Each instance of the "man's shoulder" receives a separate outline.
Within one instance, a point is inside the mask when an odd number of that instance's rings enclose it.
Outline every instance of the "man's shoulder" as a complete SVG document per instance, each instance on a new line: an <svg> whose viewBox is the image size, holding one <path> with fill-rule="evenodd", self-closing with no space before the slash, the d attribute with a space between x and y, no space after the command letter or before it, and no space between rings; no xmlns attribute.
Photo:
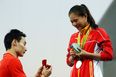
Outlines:
<svg viewBox="0 0 116 77"><path fill-rule="evenodd" d="M8 53L5 53L3 56L3 58L0 62L0 64L1 68L8 69L6 68L11 67L15 65L20 65L21 64L19 59L14 57L14 56Z"/></svg>
<svg viewBox="0 0 116 77"><path fill-rule="evenodd" d="M15 62L19 62L20 60L9 53L5 53L3 57L3 61L9 63Z"/></svg>

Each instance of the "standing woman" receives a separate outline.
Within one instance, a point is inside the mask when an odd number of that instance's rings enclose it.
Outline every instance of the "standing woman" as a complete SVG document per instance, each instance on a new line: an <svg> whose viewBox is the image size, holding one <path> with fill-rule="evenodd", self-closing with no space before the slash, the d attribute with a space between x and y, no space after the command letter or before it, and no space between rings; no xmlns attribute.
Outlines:
<svg viewBox="0 0 116 77"><path fill-rule="evenodd" d="M102 62L100 61L108 61L113 59L113 50L110 38L109 37L105 30L103 28L99 28L97 24L96 24L87 7L83 4L79 5L76 5L71 8L69 12L69 17L72 24L72 25L79 31L73 34L72 34L69 42L67 58L66 57L67 64L71 67L73 67L71 72L71 76L69 77L103 77L101 67ZM76 53L74 49L70 46L75 43L80 46L81 49L79 53Z"/></svg>

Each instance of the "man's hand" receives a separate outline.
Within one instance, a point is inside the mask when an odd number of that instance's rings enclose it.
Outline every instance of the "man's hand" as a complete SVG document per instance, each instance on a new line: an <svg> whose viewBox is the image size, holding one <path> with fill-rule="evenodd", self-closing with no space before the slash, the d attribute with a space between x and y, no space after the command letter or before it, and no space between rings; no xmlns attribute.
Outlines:
<svg viewBox="0 0 116 77"><path fill-rule="evenodd" d="M51 66L49 67L41 66L38 70L35 77L49 77L51 75L52 71L52 67Z"/></svg>
<svg viewBox="0 0 116 77"><path fill-rule="evenodd" d="M42 75L42 77L49 77L50 76L52 72L52 68L51 67L47 67L43 66Z"/></svg>
<svg viewBox="0 0 116 77"><path fill-rule="evenodd" d="M38 70L35 76L36 77L41 77L43 68L42 65Z"/></svg>

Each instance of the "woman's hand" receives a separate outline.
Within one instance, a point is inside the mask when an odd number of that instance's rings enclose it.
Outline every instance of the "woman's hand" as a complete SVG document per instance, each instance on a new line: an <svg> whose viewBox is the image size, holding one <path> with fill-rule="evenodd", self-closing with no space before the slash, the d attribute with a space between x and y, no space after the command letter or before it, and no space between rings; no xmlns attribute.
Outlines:
<svg viewBox="0 0 116 77"><path fill-rule="evenodd" d="M80 50L82 51L78 53L76 53L76 56L81 57L87 56L88 54L88 52L84 50Z"/></svg>
<svg viewBox="0 0 116 77"><path fill-rule="evenodd" d="M75 58L81 58L79 59L83 58L83 57L88 55L90 53L84 50L82 50L78 53L76 53L73 49L72 51L71 49L70 54L73 58L77 57Z"/></svg>

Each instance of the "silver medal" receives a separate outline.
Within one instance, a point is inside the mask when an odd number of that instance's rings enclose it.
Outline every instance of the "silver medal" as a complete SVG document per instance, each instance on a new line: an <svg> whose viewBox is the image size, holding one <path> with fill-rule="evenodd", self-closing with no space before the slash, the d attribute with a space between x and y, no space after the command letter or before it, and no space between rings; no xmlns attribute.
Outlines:
<svg viewBox="0 0 116 77"><path fill-rule="evenodd" d="M80 68L82 64L82 61L80 60L78 60L76 64L76 68Z"/></svg>

